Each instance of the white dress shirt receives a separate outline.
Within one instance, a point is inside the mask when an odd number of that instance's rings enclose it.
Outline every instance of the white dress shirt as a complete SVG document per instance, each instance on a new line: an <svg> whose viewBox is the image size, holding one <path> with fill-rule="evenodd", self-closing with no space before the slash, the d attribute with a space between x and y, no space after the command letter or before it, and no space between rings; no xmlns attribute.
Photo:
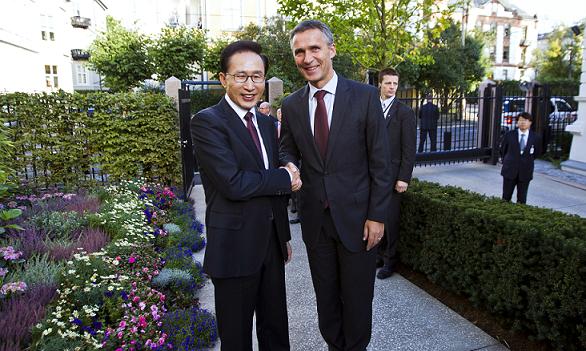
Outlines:
<svg viewBox="0 0 586 351"><path fill-rule="evenodd" d="M228 103L237 114L240 118L246 128L247 128L247 122L244 117L250 111L253 115L252 120L257 132L262 152L262 156L265 169L269 168L267 152L266 151L262 136L259 129L255 111L255 107L251 108L250 110L246 110L237 105L231 100L226 93L225 98Z"/></svg>
<svg viewBox="0 0 586 351"><path fill-rule="evenodd" d="M393 96L389 98L384 100L381 100L381 105L383 110L383 114L385 118L386 118L391 105L394 102L395 96Z"/></svg>
<svg viewBox="0 0 586 351"><path fill-rule="evenodd" d="M309 110L311 129L313 135L314 131L314 124L315 112L317 105L317 100L314 96L315 92L319 90L324 90L328 92L324 97L324 104L325 102L328 118L328 126L331 126L332 113L333 109L338 79L337 75L335 71L333 76L330 80L322 89L318 89L309 82Z"/></svg>

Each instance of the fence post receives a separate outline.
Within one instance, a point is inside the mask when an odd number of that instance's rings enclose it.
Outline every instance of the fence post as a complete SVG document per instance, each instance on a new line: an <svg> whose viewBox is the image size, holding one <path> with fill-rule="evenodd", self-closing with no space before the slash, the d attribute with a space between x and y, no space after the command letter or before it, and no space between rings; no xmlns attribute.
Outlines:
<svg viewBox="0 0 586 351"><path fill-rule="evenodd" d="M276 117L276 111L273 107L272 104L273 106L274 101L283 95L283 81L280 79L276 77L271 77L267 82L268 101L271 105L271 114Z"/></svg>
<svg viewBox="0 0 586 351"><path fill-rule="evenodd" d="M178 94L179 90L181 87L181 82L179 79L172 76L166 80L165 81L165 94L173 99L173 100L175 104L175 107L178 111L179 107L179 99Z"/></svg>
<svg viewBox="0 0 586 351"><path fill-rule="evenodd" d="M498 150L494 150L494 138L497 141L496 146L498 149L498 143L499 137L494 135L495 125L500 124L500 114L496 116L495 112L494 95L496 85L494 81L487 79L481 83L479 87L478 118L478 144L481 149L491 148L491 157L489 161L494 165L498 160ZM500 130L496 133L499 134ZM498 116L498 121L496 120Z"/></svg>
<svg viewBox="0 0 586 351"><path fill-rule="evenodd" d="M529 84L529 88L527 92L525 110L531 113L533 117L532 129L537 133L542 136L542 148L543 152L547 152L548 145L551 139L551 129L549 124L550 104L550 90L548 85L543 85L536 81L534 81Z"/></svg>

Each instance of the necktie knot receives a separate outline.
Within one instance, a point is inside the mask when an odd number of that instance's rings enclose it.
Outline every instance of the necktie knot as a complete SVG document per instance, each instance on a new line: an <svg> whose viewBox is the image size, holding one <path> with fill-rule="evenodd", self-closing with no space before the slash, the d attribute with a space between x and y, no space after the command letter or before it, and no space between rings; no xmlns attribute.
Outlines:
<svg viewBox="0 0 586 351"><path fill-rule="evenodd" d="M252 121L253 114L249 111L250 112L247 112L245 116L244 117L244 118L247 122Z"/></svg>
<svg viewBox="0 0 586 351"><path fill-rule="evenodd" d="M314 96L318 101L321 100L323 101L324 96L327 94L327 91L323 90L319 90L315 92Z"/></svg>

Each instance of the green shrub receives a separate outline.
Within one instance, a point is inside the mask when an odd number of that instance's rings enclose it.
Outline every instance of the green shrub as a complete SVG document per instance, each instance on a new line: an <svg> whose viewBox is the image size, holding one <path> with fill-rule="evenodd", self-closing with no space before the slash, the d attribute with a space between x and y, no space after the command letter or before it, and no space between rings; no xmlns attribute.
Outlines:
<svg viewBox="0 0 586 351"><path fill-rule="evenodd" d="M91 186L97 183L91 173L100 172L115 180L142 177L170 184L177 184L180 175L179 140L177 113L171 100L166 95L149 93L125 93L113 94L100 92L85 94L59 92L51 94L30 94L20 93L0 94L0 119L16 122L9 130L14 138L14 150L19 151L15 158L11 157L12 165L22 179L27 172L29 186L46 188L53 185L66 186Z"/></svg>
<svg viewBox="0 0 586 351"><path fill-rule="evenodd" d="M225 94L225 89L209 89L207 90L195 90L191 92L191 109L192 113L196 113L201 110L206 108L217 104Z"/></svg>
<svg viewBox="0 0 586 351"><path fill-rule="evenodd" d="M44 230L51 239L58 242L65 241L70 241L73 233L86 226L88 222L85 216L81 215L76 212L48 212L42 212L38 215L33 217L31 220L35 226Z"/></svg>
<svg viewBox="0 0 586 351"><path fill-rule="evenodd" d="M29 258L16 270L11 274L10 279L13 281L24 281L29 288L37 285L52 286L58 285L61 272L65 264L55 262L50 259L48 254L44 254L42 255L34 255Z"/></svg>
<svg viewBox="0 0 586 351"><path fill-rule="evenodd" d="M403 262L424 273L434 282L454 292L468 296L474 303L505 319L512 327L524 329L539 339L549 340L555 348L567 350L577 350L586 348L586 219L546 209L507 203L495 198L489 198L452 187L445 187L430 183L413 181L402 202L400 253Z"/></svg>

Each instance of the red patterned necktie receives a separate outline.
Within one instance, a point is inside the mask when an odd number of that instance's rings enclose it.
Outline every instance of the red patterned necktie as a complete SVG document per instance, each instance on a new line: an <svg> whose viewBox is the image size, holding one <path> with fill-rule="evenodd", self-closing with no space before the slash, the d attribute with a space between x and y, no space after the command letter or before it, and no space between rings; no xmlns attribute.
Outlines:
<svg viewBox="0 0 586 351"><path fill-rule="evenodd" d="M328 92L324 90L318 90L314 95L317 101L317 106L315 111L314 120L314 139L321 155L322 159L325 160L327 151L328 136L329 132L328 120L327 111L324 100L324 96Z"/></svg>
<svg viewBox="0 0 586 351"><path fill-rule="evenodd" d="M255 144L258 151L261 155L262 157L262 152L258 135L257 131L254 124L252 120L253 115L251 112L247 112L245 116L243 117L245 118L248 131L252 138Z"/></svg>

